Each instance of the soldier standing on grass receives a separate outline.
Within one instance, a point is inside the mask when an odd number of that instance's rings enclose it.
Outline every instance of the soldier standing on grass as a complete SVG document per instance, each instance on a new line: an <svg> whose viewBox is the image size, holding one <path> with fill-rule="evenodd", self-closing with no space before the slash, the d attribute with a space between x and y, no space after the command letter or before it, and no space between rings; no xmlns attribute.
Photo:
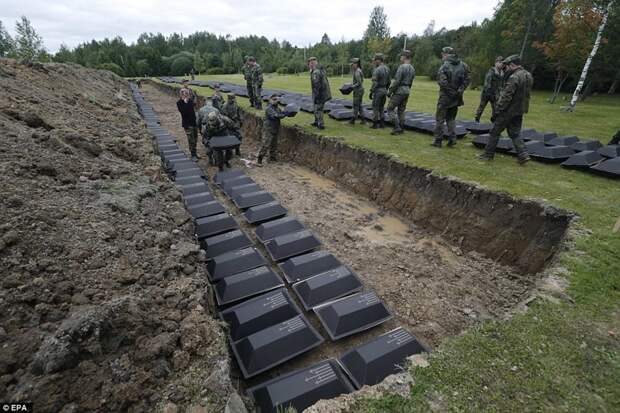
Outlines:
<svg viewBox="0 0 620 413"><path fill-rule="evenodd" d="M492 119L494 125L490 133L489 140L485 148L485 152L478 159L488 161L493 160L498 140L501 134L506 128L511 139L517 152L519 164L524 164L530 160L530 158L525 148L523 140L520 136L523 120L523 115L529 111L529 103L533 82L533 78L531 74L521 66L521 59L519 55L512 55L504 60L506 76L496 107L496 114Z"/></svg>
<svg viewBox="0 0 620 413"><path fill-rule="evenodd" d="M257 109L262 109L262 95L263 77L262 70L261 66L257 63L255 57L249 57L248 61L250 66L250 76L252 87L252 91L254 99L253 107Z"/></svg>
<svg viewBox="0 0 620 413"><path fill-rule="evenodd" d="M310 57L307 62L310 72L311 85L314 108L314 114L315 120L311 125L316 127L321 130L324 129L324 123L323 116L324 106L327 101L331 100L331 92L326 73L323 67L319 65L316 57Z"/></svg>
<svg viewBox="0 0 620 413"><path fill-rule="evenodd" d="M481 94L480 103L475 116L475 121L480 123L480 119L488 103L490 103L492 108L492 117L494 117L496 113L496 104L501 88L503 76L503 57L500 56L495 59L495 65L489 69L485 77L483 88Z"/></svg>
<svg viewBox="0 0 620 413"><path fill-rule="evenodd" d="M448 147L456 146L456 117L458 113L458 107L464 105L463 96L464 92L470 83L470 71L468 66L458 58L452 47L444 47L442 50L442 57L443 63L438 72L438 83L440 88L436 114L436 124L434 134L435 138L432 146L441 148L443 139L444 129L444 122L447 126L448 132Z"/></svg>
<svg viewBox="0 0 620 413"><path fill-rule="evenodd" d="M372 101L373 115L373 123L371 127L374 129L380 128L384 128L385 121L384 114L384 109L387 93L387 88L390 82L389 70L384 63L384 55L381 53L376 53L373 58L373 63L375 67L372 74L372 84L369 97Z"/></svg>
<svg viewBox="0 0 620 413"><path fill-rule="evenodd" d="M190 97L188 89L182 89L180 98L177 102L177 107L182 119L182 125L187 137L192 159L195 162L198 158L196 150L197 142L197 131L196 114L194 108L194 102Z"/></svg>
<svg viewBox="0 0 620 413"><path fill-rule="evenodd" d="M364 80L363 73L360 66L360 58L354 58L350 60L353 77L352 83L353 91L353 118L349 120L349 124L355 124L356 119L359 117L363 126L366 122L362 112L362 104L364 92L363 83Z"/></svg>
<svg viewBox="0 0 620 413"><path fill-rule="evenodd" d="M254 97L251 78L251 67L249 61L250 56L246 55L244 59L244 64L241 69L244 79L246 82L246 87L250 104L254 108Z"/></svg>
<svg viewBox="0 0 620 413"><path fill-rule="evenodd" d="M278 106L278 95L271 95L269 99L268 105L265 111L265 117L262 130L262 136L261 145L257 157L257 162L258 166L262 166L263 159L268 153L270 162L277 162L277 145L281 119L287 116Z"/></svg>
<svg viewBox="0 0 620 413"><path fill-rule="evenodd" d="M415 76L415 71L413 67L410 63L411 59L411 52L407 50L402 50L400 57L401 64L398 68L388 92L389 100L387 110L393 121L394 125L391 135L398 135L403 133L404 117L407 103Z"/></svg>
<svg viewBox="0 0 620 413"><path fill-rule="evenodd" d="M241 127L241 109L237 104L235 95L231 93L227 97L227 101L224 105L222 109L222 113L226 116L233 122L234 126L234 134L240 141L242 140ZM240 150L238 146L236 149L236 155L240 157Z"/></svg>

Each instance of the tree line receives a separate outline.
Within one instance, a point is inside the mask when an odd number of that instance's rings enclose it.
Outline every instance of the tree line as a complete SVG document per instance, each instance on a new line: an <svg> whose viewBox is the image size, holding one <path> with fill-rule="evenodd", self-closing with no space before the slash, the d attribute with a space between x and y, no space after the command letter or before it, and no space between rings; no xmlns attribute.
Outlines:
<svg viewBox="0 0 620 413"><path fill-rule="evenodd" d="M475 22L453 30L437 28L433 20L420 35L392 34L383 7L374 7L362 39L333 42L326 33L318 43L304 47L295 46L285 40L279 41L256 35L233 38L202 31L185 36L181 34L142 33L135 43L127 44L121 37L85 42L72 49L64 45L53 55L47 54L43 48L42 40L25 17L17 22L15 39L11 38L0 21L0 56L79 63L84 66L110 70L122 76L186 75L192 70L204 74L221 74L238 73L246 55L255 56L266 73L292 74L306 72L306 57L316 56L330 75L348 74L350 57L361 57L364 76L371 76L371 56L377 52L384 53L391 70L397 69L399 52L405 47L412 51L417 74L434 77L440 64L440 53L443 46L452 45L471 68L473 87L481 84L488 69L497 55L521 54L526 67L533 73L536 87L558 91L574 89L597 36L597 32L608 8L608 17L597 54L592 60L583 90L584 97L593 92L616 93L620 77L620 2L609 0L503 0L498 3L492 16L479 23Z"/></svg>

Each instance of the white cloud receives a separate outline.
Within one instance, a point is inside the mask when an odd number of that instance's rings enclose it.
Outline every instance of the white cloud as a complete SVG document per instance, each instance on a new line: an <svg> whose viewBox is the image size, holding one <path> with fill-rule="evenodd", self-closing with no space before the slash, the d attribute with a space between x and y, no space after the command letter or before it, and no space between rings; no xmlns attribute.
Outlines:
<svg viewBox="0 0 620 413"><path fill-rule="evenodd" d="M233 37L253 34L289 41L293 44L303 46L319 41L324 32L333 40L360 38L366 27L371 10L378 2L325 0L303 1L249 0L175 2L159 0L94 0L88 1L66 0L31 0L22 2L1 0L0 19L11 32L15 22L21 15L26 15L44 39L46 47L51 51L56 51L62 42L71 47L86 41L121 36L129 43L135 41L141 33L148 32L169 34L175 32L187 34L202 30L224 35L230 33ZM436 20L436 28L454 28L490 17L498 0L394 0L383 2L392 33L420 34L431 20Z"/></svg>

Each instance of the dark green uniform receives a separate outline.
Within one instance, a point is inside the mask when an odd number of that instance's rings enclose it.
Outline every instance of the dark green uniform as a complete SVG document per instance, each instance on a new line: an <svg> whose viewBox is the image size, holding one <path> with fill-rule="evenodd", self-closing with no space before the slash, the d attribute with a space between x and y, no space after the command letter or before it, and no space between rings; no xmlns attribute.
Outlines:
<svg viewBox="0 0 620 413"><path fill-rule="evenodd" d="M524 143L520 135L523 119L523 115L529 111L529 104L533 80L532 75L526 70L521 67L517 67L513 72L506 73L506 80L501 92L496 107L497 116L494 120L494 125L490 133L489 140L485 148L484 159L492 159L501 133L507 129L509 136L512 140L520 162L529 159Z"/></svg>
<svg viewBox="0 0 620 413"><path fill-rule="evenodd" d="M447 124L449 145L450 147L456 143L456 132L455 134L456 122L455 120L458 113L458 107L464 105L463 96L464 92L470 83L470 68L456 56L451 54L444 61L438 72L438 83L440 88L436 114L436 125L434 133L435 139L434 146L440 146L443 139L444 131L444 124Z"/></svg>
<svg viewBox="0 0 620 413"><path fill-rule="evenodd" d="M269 103L265 111L265 117L262 130L262 136L261 145L257 157L260 164L263 158L269 153L269 161L277 161L277 148L278 136L280 128L280 120L286 116L277 105Z"/></svg>
<svg viewBox="0 0 620 413"><path fill-rule="evenodd" d="M221 112L226 116L233 122L234 126L234 134L240 141L242 140L241 127L241 109L237 104L235 99L231 99L231 96L234 97L234 95L229 95L229 98L222 108ZM237 146L236 153L238 155L240 155L240 150Z"/></svg>
<svg viewBox="0 0 620 413"><path fill-rule="evenodd" d="M490 68L485 77L483 88L481 94L480 103L475 116L476 122L479 122L482 115L488 103L490 103L492 108L492 117L495 117L496 113L496 103L499 96L503 76L502 72L494 67Z"/></svg>
<svg viewBox="0 0 620 413"><path fill-rule="evenodd" d="M318 66L313 70L311 70L310 74L312 94L314 109L315 125L320 128L324 128L323 113L325 103L332 99L330 87L325 70L322 66Z"/></svg>
<svg viewBox="0 0 620 413"><path fill-rule="evenodd" d="M254 99L254 107L258 109L262 109L262 96L263 76L262 69L260 65L257 63L252 66L251 73L251 78L252 88Z"/></svg>
<svg viewBox="0 0 620 413"><path fill-rule="evenodd" d="M356 119L361 118L362 125L365 123L365 119L363 116L361 109L363 98L364 93L364 89L363 85L364 79L362 70L359 67L354 70L353 75L352 83L353 89L353 117L352 122L353 124Z"/></svg>
<svg viewBox="0 0 620 413"><path fill-rule="evenodd" d="M241 71L246 82L246 87L248 95L249 100L252 107L254 107L255 103L255 101L252 84L251 71L252 68L247 62L242 66Z"/></svg>
<svg viewBox="0 0 620 413"><path fill-rule="evenodd" d="M370 98L372 99L373 117L373 123L380 123L382 127L385 121L384 116L384 110L387 94L387 88L390 82L389 70L385 64L382 63L373 70L372 79L372 84L370 92Z"/></svg>
<svg viewBox="0 0 620 413"><path fill-rule="evenodd" d="M390 99L387 110L394 123L394 131L397 132L402 131L402 127L404 123L404 115L407 103L415 76L415 71L412 65L407 63L404 63L399 66L389 89L389 93ZM397 108L397 114L395 111Z"/></svg>
<svg viewBox="0 0 620 413"><path fill-rule="evenodd" d="M219 91L217 91L212 95L211 99L213 107L217 109L217 110L221 112L224 103L223 98L223 97Z"/></svg>
<svg viewBox="0 0 620 413"><path fill-rule="evenodd" d="M209 140L213 137L234 135L234 123L227 117L216 111L212 111L207 117L207 121L204 129L203 138L203 144L208 148L208 144ZM221 166L224 162L228 162L232 157L232 150L228 149L224 151L215 151L215 154L208 149L208 152L212 164L216 164Z"/></svg>

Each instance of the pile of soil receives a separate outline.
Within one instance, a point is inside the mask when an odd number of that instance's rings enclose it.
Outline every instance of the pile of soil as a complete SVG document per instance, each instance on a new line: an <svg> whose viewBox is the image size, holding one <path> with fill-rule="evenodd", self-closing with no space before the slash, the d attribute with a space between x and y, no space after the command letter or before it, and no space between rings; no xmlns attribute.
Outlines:
<svg viewBox="0 0 620 413"><path fill-rule="evenodd" d="M36 411L82 412L87 411L222 411L233 393L228 372L230 363L223 328L205 311L208 285L203 263L205 257L192 238L191 222L181 202L180 193L162 173L125 81L111 73L62 64L23 64L0 58L0 269L0 400L33 401Z"/></svg>

